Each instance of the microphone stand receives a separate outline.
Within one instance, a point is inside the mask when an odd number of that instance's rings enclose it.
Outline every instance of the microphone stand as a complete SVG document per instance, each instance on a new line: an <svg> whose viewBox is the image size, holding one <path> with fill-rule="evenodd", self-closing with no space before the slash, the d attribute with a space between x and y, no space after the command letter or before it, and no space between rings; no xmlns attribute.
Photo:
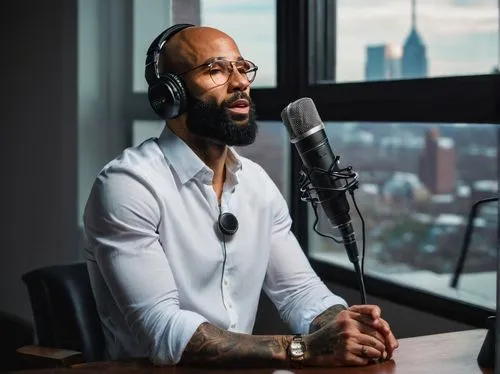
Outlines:
<svg viewBox="0 0 500 374"><path fill-rule="evenodd" d="M313 230L320 236L331 239L338 244L344 244L350 260L354 267L361 297L361 303L366 305L367 301L364 278L365 232L365 223L355 199L354 194L354 190L358 188L358 174L352 170L351 166L334 172L334 168L338 161L338 156L336 161L328 171L320 169L312 169L309 173L304 169L301 170L299 183L302 201L311 202L315 216L315 221L313 225ZM319 216L317 210L317 205L323 202L318 195L318 191L329 191L327 190L340 192L342 194L349 191L356 210L361 220L362 226L362 259L360 264L356 242L347 243L330 235L322 233L318 230L317 226L319 222ZM325 174L334 179L341 179L346 182L344 186L338 188L328 187L313 187L309 175L314 172Z"/></svg>
<svg viewBox="0 0 500 374"><path fill-rule="evenodd" d="M459 278L462 272L471 239L474 226L474 221L481 205L491 202L498 201L498 197L493 197L480 200L474 203L471 208L468 218L468 221L460 254L450 285L453 288L457 288ZM498 349L496 341L496 335L499 331L496 331L497 316L489 316L487 322L487 333L477 357L477 361L480 367L492 369L495 367L495 350ZM497 268L497 286L500 279L500 274L498 274L500 270L500 264ZM498 265L500 263L500 259L497 259ZM497 311L499 309L498 304L497 306ZM499 301L497 300L497 305Z"/></svg>
<svg viewBox="0 0 500 374"><path fill-rule="evenodd" d="M453 288L457 288L458 281L462 271L463 271L463 268L470 243L474 226L473 224L478 212L480 205L498 200L497 196L493 198L489 198L483 199L478 201L473 204L468 217L468 221L461 250L450 285Z"/></svg>

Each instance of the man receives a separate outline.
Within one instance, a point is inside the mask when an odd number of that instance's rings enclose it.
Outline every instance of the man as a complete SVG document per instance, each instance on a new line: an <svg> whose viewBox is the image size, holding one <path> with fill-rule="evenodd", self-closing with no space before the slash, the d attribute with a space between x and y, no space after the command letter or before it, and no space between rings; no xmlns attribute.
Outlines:
<svg viewBox="0 0 500 374"><path fill-rule="evenodd" d="M149 53L146 74L150 87L150 101L156 112L166 117L166 127L158 139L149 139L138 147L125 150L122 155L105 166L96 179L86 206L84 220L88 246L88 268L106 339L108 355L112 358L147 356L156 364L179 364L212 366L266 366L270 367L364 365L374 360L390 358L398 344L377 306L369 305L347 306L343 299L331 293L313 271L290 229L291 221L285 200L261 167L236 153L230 146L252 144L257 132L253 105L248 92L258 67L242 57L234 41L227 35L217 29L184 25L160 35L151 46L159 56ZM265 291L297 336L251 336L261 289Z"/></svg>

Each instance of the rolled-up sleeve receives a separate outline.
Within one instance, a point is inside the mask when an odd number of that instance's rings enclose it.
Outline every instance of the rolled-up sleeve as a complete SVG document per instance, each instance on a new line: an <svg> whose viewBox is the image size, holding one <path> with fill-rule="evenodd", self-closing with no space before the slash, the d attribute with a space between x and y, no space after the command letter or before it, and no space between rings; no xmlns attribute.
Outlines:
<svg viewBox="0 0 500 374"><path fill-rule="evenodd" d="M264 286L264 290L276 306L283 320L288 323L294 333L307 334L309 331L309 327L314 318L333 305L347 305L345 300L331 292L315 273L291 230L292 221L285 201L280 193L276 191L273 201L273 215L272 240L269 261Z"/></svg>
<svg viewBox="0 0 500 374"><path fill-rule="evenodd" d="M84 214L84 225L90 251L106 284L126 322L142 348L155 364L174 364L178 362L187 344L199 325L207 320L200 315L186 310L180 310L178 292L168 259L160 243L157 227L161 219L158 199L146 178L129 170L115 168L100 175L93 186Z"/></svg>

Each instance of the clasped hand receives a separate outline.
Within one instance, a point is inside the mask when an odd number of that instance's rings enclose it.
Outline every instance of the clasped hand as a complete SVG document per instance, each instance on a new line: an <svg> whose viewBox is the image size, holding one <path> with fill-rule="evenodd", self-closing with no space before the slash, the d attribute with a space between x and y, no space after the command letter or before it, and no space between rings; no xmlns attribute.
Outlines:
<svg viewBox="0 0 500 374"><path fill-rule="evenodd" d="M389 325L381 316L380 308L375 305L354 305L336 315L334 319L317 331L304 337L306 348L305 364L313 366L342 366L365 365L378 359L390 359L394 351L399 345L392 332Z"/></svg>

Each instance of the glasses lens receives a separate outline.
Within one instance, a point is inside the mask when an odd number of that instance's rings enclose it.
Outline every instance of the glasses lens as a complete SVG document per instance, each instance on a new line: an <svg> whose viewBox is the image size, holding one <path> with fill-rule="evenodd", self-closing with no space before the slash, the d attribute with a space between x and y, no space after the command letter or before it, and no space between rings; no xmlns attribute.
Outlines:
<svg viewBox="0 0 500 374"><path fill-rule="evenodd" d="M225 84L229 78L232 68L230 62L223 60L213 62L210 66L210 75L212 79L215 84L220 85Z"/></svg>
<svg viewBox="0 0 500 374"><path fill-rule="evenodd" d="M235 65L241 75L246 76L247 78L250 83L255 79L257 68L255 64L250 61L246 60L240 60L235 63Z"/></svg>
<svg viewBox="0 0 500 374"><path fill-rule="evenodd" d="M219 60L213 62L210 67L210 75L212 79L215 84L220 85L224 84L228 81L231 74L233 70L233 64L240 74L247 78L250 83L255 79L257 69L256 65L251 62L247 60L241 60L234 62L229 61L225 60Z"/></svg>

